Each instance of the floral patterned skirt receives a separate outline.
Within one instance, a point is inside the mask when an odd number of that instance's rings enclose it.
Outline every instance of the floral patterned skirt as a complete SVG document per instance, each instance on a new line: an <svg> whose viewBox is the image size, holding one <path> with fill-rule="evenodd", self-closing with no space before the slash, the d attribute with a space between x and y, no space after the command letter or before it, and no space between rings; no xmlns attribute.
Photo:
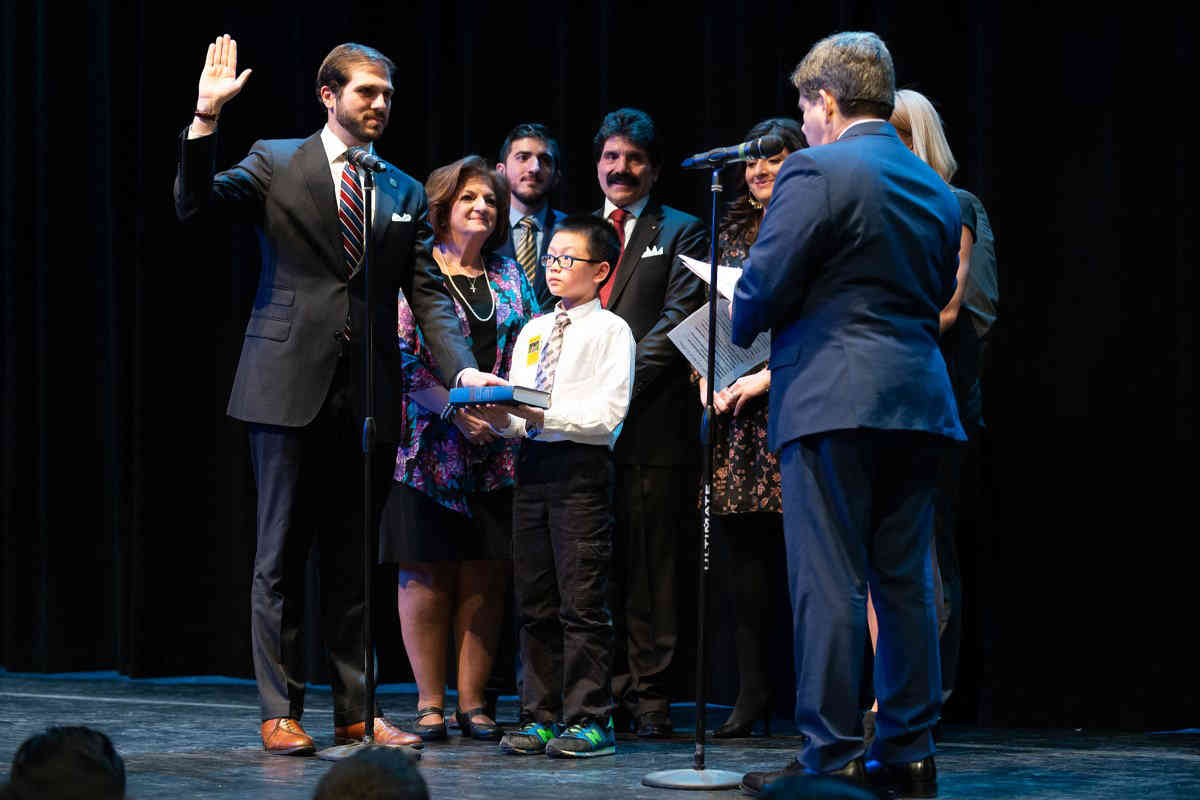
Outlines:
<svg viewBox="0 0 1200 800"><path fill-rule="evenodd" d="M719 515L758 512L781 512L781 481L778 460L767 445L767 396L750 399L736 418L730 413L717 415L714 457L714 484L712 513Z"/></svg>

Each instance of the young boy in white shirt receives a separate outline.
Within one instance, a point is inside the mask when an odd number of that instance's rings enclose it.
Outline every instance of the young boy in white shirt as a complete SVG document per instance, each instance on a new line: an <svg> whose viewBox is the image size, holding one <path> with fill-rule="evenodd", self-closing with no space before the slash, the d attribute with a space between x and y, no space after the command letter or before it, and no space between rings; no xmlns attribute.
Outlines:
<svg viewBox="0 0 1200 800"><path fill-rule="evenodd" d="M613 629L607 598L612 549L611 516L614 469L611 453L630 404L636 341L624 320L601 307L598 295L621 255L614 227L593 215L572 215L559 222L542 262L551 294L561 298L552 311L527 323L516 340L509 380L514 384L551 391L550 407L544 411L526 406L488 410L489 420L504 436L525 436L519 454L514 502L513 562L520 623L519 640L523 671L521 727L506 734L500 744L502 752L522 754L546 753L550 757L596 757L615 753L610 674Z"/></svg>

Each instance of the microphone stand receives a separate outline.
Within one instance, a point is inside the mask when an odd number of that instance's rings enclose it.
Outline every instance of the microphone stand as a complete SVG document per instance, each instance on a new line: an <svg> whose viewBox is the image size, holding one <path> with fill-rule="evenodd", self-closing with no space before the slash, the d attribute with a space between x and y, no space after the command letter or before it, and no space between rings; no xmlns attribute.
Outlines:
<svg viewBox="0 0 1200 800"><path fill-rule="evenodd" d="M364 201L364 246L362 266L365 303L365 326L363 346L363 411L364 417L362 429L363 475L363 572L364 594L363 621L365 704L364 736L361 741L327 748L317 753L320 759L335 761L343 760L374 744L375 699L376 693L374 645L372 619L373 572L377 558L377 529L372 525L373 515L372 481L376 426L374 414L375 406L375 344L372 311L371 267L374 248L373 225L374 208L373 195L375 186L374 169L358 166L363 179Z"/></svg>
<svg viewBox="0 0 1200 800"><path fill-rule="evenodd" d="M718 790L736 788L741 784L742 773L706 768L706 714L709 671L705 623L708 615L708 593L707 580L710 562L711 508L714 465L716 418L714 407L715 365L718 300L717 284L718 272L718 220L719 198L723 188L720 181L721 164L713 167L711 175L711 206L709 306L707 366L707 385L705 415L701 428L704 456L704 478L702 520L702 548L697 581L697 606L698 612L697 635L696 710L695 746L692 767L656 771L645 775L642 780L643 785L656 788L699 790Z"/></svg>

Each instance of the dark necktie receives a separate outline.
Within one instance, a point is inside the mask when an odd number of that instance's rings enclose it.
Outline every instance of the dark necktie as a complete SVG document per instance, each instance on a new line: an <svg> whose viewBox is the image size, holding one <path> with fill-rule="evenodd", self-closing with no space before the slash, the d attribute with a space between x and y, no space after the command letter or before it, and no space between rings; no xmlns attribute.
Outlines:
<svg viewBox="0 0 1200 800"><path fill-rule="evenodd" d="M349 275L353 275L357 270L363 256L365 219L363 195L356 168L352 163L347 162L342 173L339 190L339 215L345 260Z"/></svg>
<svg viewBox="0 0 1200 800"><path fill-rule="evenodd" d="M625 230L625 222L633 215L622 208L617 208L609 214L609 219L616 229L621 249L622 256L618 263L612 266L612 274L601 289L599 295L603 306L607 308L612 288L615 284L618 270L621 262L626 243Z"/></svg>

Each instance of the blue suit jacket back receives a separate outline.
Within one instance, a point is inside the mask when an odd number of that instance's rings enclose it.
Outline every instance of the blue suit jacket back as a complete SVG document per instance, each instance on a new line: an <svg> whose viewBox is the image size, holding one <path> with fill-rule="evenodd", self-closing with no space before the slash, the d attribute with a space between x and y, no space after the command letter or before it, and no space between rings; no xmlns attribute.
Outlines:
<svg viewBox="0 0 1200 800"><path fill-rule="evenodd" d="M890 124L869 121L848 129L839 141L791 153L778 173L769 207L735 294L734 341L744 346L761 330L773 330L768 426L770 447L777 448L800 436L834 430L860 428L916 430L964 440L945 364L938 347L938 314L953 294L961 227L959 206L945 181L905 147Z"/></svg>

